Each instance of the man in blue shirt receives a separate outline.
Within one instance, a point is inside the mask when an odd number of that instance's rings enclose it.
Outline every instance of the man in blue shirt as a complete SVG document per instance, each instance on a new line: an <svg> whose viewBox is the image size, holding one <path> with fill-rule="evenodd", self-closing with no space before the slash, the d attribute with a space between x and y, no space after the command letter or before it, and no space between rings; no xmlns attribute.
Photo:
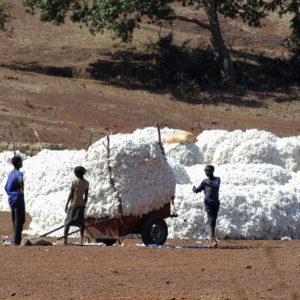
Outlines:
<svg viewBox="0 0 300 300"><path fill-rule="evenodd" d="M210 247L217 247L218 243L215 237L215 232L216 222L220 205L219 196L220 178L214 176L214 166L210 165L207 165L204 170L206 175L208 178L202 181L199 187L197 188L194 186L192 190L196 193L201 192L203 189L205 197L204 200L205 204L205 208L207 213L208 222L210 234Z"/></svg>
<svg viewBox="0 0 300 300"><path fill-rule="evenodd" d="M5 186L5 190L8 196L8 199L11 210L14 234L14 245L20 245L21 241L22 232L25 221L25 215L24 190L23 173L18 170L23 166L21 156L14 156L11 161L14 167L14 169L9 175Z"/></svg>

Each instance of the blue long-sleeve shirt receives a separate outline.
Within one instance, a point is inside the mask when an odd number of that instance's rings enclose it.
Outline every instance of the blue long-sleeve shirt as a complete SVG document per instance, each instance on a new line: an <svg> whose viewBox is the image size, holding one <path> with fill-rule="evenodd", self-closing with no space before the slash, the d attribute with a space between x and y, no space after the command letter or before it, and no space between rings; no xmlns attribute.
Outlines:
<svg viewBox="0 0 300 300"><path fill-rule="evenodd" d="M213 206L217 206L220 205L219 196L219 191L220 183L221 181L219 177L213 177L212 179L206 178L208 179L203 180L199 186L200 187L197 187L195 192L197 193L202 191L203 189L205 197L204 200L205 204Z"/></svg>
<svg viewBox="0 0 300 300"><path fill-rule="evenodd" d="M9 175L5 186L5 190L8 196L9 205L11 206L14 204L23 204L24 202L24 195L22 190L23 184L23 173L17 170L13 170Z"/></svg>

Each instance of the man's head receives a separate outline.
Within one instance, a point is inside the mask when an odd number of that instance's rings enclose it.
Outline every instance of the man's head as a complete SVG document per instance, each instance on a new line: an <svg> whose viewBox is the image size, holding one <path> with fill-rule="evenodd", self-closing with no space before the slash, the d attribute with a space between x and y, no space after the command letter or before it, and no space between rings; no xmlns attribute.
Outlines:
<svg viewBox="0 0 300 300"><path fill-rule="evenodd" d="M17 169L19 169L23 166L22 162L22 158L19 156L14 156L11 160L12 165Z"/></svg>
<svg viewBox="0 0 300 300"><path fill-rule="evenodd" d="M206 166L205 166L204 170L207 177L209 177L213 176L214 170L214 166L212 165L208 165Z"/></svg>
<svg viewBox="0 0 300 300"><path fill-rule="evenodd" d="M81 178L83 178L83 175L86 174L86 170L85 168L81 166L77 166L76 168L75 166L74 172L76 176L76 177Z"/></svg>

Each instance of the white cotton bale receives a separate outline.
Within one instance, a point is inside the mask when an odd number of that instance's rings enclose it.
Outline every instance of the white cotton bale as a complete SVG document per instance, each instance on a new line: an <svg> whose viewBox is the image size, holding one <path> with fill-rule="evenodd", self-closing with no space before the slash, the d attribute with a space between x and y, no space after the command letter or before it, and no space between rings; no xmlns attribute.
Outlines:
<svg viewBox="0 0 300 300"><path fill-rule="evenodd" d="M231 163L243 163L245 164L250 163L255 164L259 164L263 163L276 165L283 166L283 162L281 159L279 152L276 148L276 144L267 140L263 141L259 139L254 140L250 140L241 144L235 148L232 154Z"/></svg>
<svg viewBox="0 0 300 300"><path fill-rule="evenodd" d="M219 164L236 163L255 163L255 161L258 163L273 163L275 160L277 165L282 165L280 157L275 145L277 138L273 134L263 131L259 131L254 129L244 131L237 130L227 133L226 139L221 142L215 147L215 151L212 158L211 163Z"/></svg>
<svg viewBox="0 0 300 300"><path fill-rule="evenodd" d="M204 130L197 138L198 142L195 144L199 147L200 151L203 155L203 163L205 164L211 164L214 156L215 150L219 144L220 144L228 138L226 137L230 134L228 131L224 130Z"/></svg>
<svg viewBox="0 0 300 300"><path fill-rule="evenodd" d="M190 184L191 182L189 176L186 171L184 166L180 165L182 164L177 164L172 161L169 160L169 163L173 171L176 182L176 184Z"/></svg>
<svg viewBox="0 0 300 300"><path fill-rule="evenodd" d="M247 129L249 130L245 130L242 135L244 141L251 140L255 140L259 139L262 141L267 141L274 142L274 144L277 140L277 137L273 134L269 132L263 130L253 129Z"/></svg>
<svg viewBox="0 0 300 300"><path fill-rule="evenodd" d="M295 238L300 238L300 206L298 197L300 189L291 189L289 184L282 186L260 184L255 186L251 185L235 185L222 183L220 190L220 200L221 202L217 224L217 237L221 239L225 238L240 239L277 239L285 235ZM190 237L202 239L208 237L208 229L206 223L206 215L203 194L194 194L191 189L191 185L177 185L176 190L175 205L178 218L167 220L170 227L169 234L170 238L188 238Z"/></svg>
<svg viewBox="0 0 300 300"><path fill-rule="evenodd" d="M253 185L253 186L261 184L270 185L283 185L289 182L292 178L291 174L286 170L279 166L268 164L226 164L224 165L216 166L215 171L215 176L220 176L222 184L229 184L242 186L245 185ZM190 180L193 184L200 184L203 179L206 178L204 171L205 165L195 165L190 167L185 168Z"/></svg>
<svg viewBox="0 0 300 300"><path fill-rule="evenodd" d="M197 194L193 193L191 185L176 185L176 196L174 200L176 211L173 207L173 212L178 214L178 218L171 218L167 219L167 223L169 228L169 238L206 238L208 232L206 226L206 216L203 204L203 200Z"/></svg>
<svg viewBox="0 0 300 300"><path fill-rule="evenodd" d="M88 171L85 177L90 182L89 198L85 212L85 216L97 217L116 216L118 212L118 203L117 194L110 184L109 179L106 144L107 140L103 138L91 146L87 152L83 150L68 150L58 151L44 150L35 156L27 159L24 163L23 169L25 181L25 193L26 211L33 217L29 229L29 234L39 234L63 224L65 216L64 208L71 188L71 183L75 178L73 171L76 166L83 165ZM146 128L146 131L138 130L131 134L119 134L110 136L110 163L116 188L122 200L124 216L132 215L141 216L153 210L158 209L171 200L175 193L175 180L173 172L162 152L157 140L157 130ZM60 235L62 231L55 234Z"/></svg>
<svg viewBox="0 0 300 300"><path fill-rule="evenodd" d="M300 136L293 136L295 137L291 137L281 138L277 140L276 147L277 148L283 162L284 162L285 168L291 171L295 171L295 172L300 170Z"/></svg>
<svg viewBox="0 0 300 300"><path fill-rule="evenodd" d="M184 145L178 144L165 144L164 147L166 156L169 162L173 164L174 165L190 166L204 162L203 161L203 156L198 146L194 144L188 144Z"/></svg>

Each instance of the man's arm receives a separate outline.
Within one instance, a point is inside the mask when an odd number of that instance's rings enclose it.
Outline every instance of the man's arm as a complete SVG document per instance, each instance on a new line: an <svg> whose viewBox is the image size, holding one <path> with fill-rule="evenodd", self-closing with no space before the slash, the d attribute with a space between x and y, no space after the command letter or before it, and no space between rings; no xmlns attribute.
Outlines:
<svg viewBox="0 0 300 300"><path fill-rule="evenodd" d="M4 188L7 194L8 194L8 186L7 188L8 182L6 182L6 184Z"/></svg>
<svg viewBox="0 0 300 300"><path fill-rule="evenodd" d="M65 211L67 214L68 208L69 202L70 202L74 195L74 190L72 187L71 190L69 194L67 202L66 201Z"/></svg>
<svg viewBox="0 0 300 300"><path fill-rule="evenodd" d="M88 188L85 192L85 194L84 201L86 205L88 198L88 193L89 189Z"/></svg>
<svg viewBox="0 0 300 300"><path fill-rule="evenodd" d="M24 194L24 181L22 180L23 181L19 181L19 183L20 189L18 190L19 194Z"/></svg>
<svg viewBox="0 0 300 300"><path fill-rule="evenodd" d="M20 186L19 190L19 194L24 194L24 182L23 175L21 172L19 179L19 188Z"/></svg>
<svg viewBox="0 0 300 300"><path fill-rule="evenodd" d="M205 181L202 181L200 185L196 188L197 187L193 186L193 192L198 193L202 191L203 190L204 190L205 185Z"/></svg>

